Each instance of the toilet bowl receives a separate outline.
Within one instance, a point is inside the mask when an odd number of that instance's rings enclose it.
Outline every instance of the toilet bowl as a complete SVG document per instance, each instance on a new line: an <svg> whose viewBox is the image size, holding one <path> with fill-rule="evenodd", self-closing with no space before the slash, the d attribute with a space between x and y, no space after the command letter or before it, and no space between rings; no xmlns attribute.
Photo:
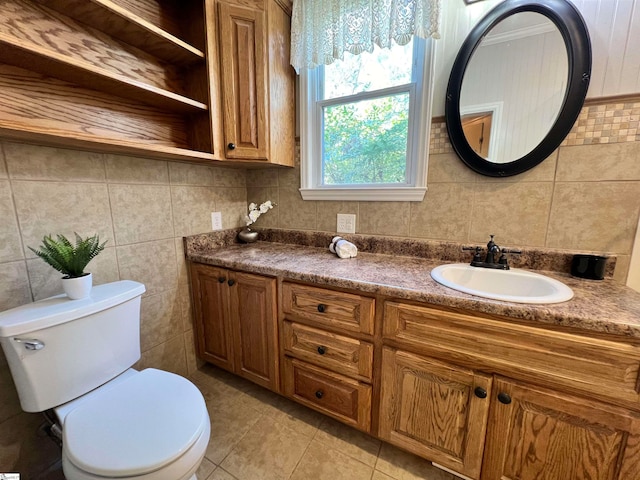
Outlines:
<svg viewBox="0 0 640 480"><path fill-rule="evenodd" d="M39 413L53 408L62 434L62 457L63 471L67 480L94 480L117 479L146 480L193 480L206 451L210 433L210 422L204 398L196 386L179 375L151 368L138 372L130 367L140 358L139 336L140 298L145 289L143 284L130 281L121 281L94 287L89 298L73 301L61 295L0 313L0 340L24 411Z"/></svg>
<svg viewBox="0 0 640 480"><path fill-rule="evenodd" d="M191 478L202 460L209 440L210 424L205 403L198 389L184 378L167 372L153 369L147 369L140 372L128 373L127 377L115 385L103 386L88 399L81 398L54 411L61 420L63 436L63 468L67 480L93 480L113 478L148 480L174 479L178 480Z"/></svg>

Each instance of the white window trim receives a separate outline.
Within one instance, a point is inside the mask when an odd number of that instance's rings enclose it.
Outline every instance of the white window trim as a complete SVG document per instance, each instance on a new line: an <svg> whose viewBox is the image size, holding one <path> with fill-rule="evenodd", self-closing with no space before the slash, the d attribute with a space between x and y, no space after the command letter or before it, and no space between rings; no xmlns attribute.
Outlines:
<svg viewBox="0 0 640 480"><path fill-rule="evenodd" d="M416 70L421 71L423 91L419 104L415 105L416 110L415 123L409 130L408 153L415 155L415 162L409 164L408 178L409 186L378 187L352 185L326 187L319 185L320 175L319 168L315 168L313 161L314 153L320 152L319 135L315 134L316 122L312 122L314 115L317 120L319 114L316 102L312 101L318 95L311 95L319 88L316 75L309 75L305 69L300 76L300 122L301 188L299 189L304 200L383 201L423 201L427 188L428 147L431 123L434 71L434 49L431 42L414 37L414 41L424 42L424 55L418 62Z"/></svg>

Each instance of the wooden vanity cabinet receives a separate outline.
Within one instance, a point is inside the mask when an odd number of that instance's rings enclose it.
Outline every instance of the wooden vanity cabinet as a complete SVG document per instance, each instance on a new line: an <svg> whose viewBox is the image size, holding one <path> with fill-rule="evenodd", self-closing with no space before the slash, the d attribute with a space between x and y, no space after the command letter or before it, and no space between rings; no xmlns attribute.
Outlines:
<svg viewBox="0 0 640 480"><path fill-rule="evenodd" d="M283 393L290 398L332 417L346 424L367 432L371 432L373 391L373 328L375 300L369 297L284 281L282 287L282 318L280 328L283 363Z"/></svg>
<svg viewBox="0 0 640 480"><path fill-rule="evenodd" d="M379 434L380 438L418 455L472 478L478 478L482 463L482 457L492 386L492 377L471 370L402 351L384 347L382 352L381 395Z"/></svg>
<svg viewBox="0 0 640 480"><path fill-rule="evenodd" d="M639 346L524 325L443 308L388 301L385 305L383 348L379 436L387 441L470 478L483 480L640 479L640 422L638 386L640 358Z"/></svg>
<svg viewBox="0 0 640 480"><path fill-rule="evenodd" d="M494 394L491 404L482 474L482 480L565 480L569 479L636 480L640 478L640 415L617 407L567 394L519 383L505 378L496 378L493 390Z"/></svg>
<svg viewBox="0 0 640 480"><path fill-rule="evenodd" d="M191 278L197 346L197 352L200 358L272 390L279 391L279 367L277 334L276 280L272 278L229 270L200 264L190 264Z"/></svg>

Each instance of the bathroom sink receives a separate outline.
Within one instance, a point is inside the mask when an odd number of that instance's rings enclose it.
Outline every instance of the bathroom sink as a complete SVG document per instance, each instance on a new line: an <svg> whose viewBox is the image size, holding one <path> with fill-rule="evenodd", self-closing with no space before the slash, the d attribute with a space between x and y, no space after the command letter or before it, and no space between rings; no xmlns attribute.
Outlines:
<svg viewBox="0 0 640 480"><path fill-rule="evenodd" d="M534 272L519 269L501 270L478 267L473 267L468 264L446 264L434 268L431 272L431 277L440 284L459 291L486 298L519 303L545 304L565 302L573 297L573 290L559 281Z"/></svg>

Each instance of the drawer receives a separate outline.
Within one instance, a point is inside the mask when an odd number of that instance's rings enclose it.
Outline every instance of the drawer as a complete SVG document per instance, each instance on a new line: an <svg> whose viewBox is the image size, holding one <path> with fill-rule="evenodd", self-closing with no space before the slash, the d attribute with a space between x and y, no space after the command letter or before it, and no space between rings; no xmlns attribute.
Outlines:
<svg viewBox="0 0 640 480"><path fill-rule="evenodd" d="M291 356L348 376L371 382L373 363L373 345L353 338L332 333L326 331L292 322L287 321L283 322L283 343L285 352Z"/></svg>
<svg viewBox="0 0 640 480"><path fill-rule="evenodd" d="M484 318L450 310L426 307L395 302L386 302L384 308L383 333L385 341L391 340L396 345L412 349L422 354L451 361L477 369L483 369L514 378L546 385L561 387L565 390L594 395L618 403L638 407L640 403L639 389L640 347L634 345L569 333L544 329L493 318Z"/></svg>
<svg viewBox="0 0 640 480"><path fill-rule="evenodd" d="M286 396L361 430L369 432L371 424L371 410L372 390L371 386L285 356L284 361L284 392Z"/></svg>
<svg viewBox="0 0 640 480"><path fill-rule="evenodd" d="M330 290L285 282L283 286L283 311L290 318L295 318L311 320L319 324L351 332L358 332L368 334L374 334L374 316L375 302L372 298Z"/></svg>

